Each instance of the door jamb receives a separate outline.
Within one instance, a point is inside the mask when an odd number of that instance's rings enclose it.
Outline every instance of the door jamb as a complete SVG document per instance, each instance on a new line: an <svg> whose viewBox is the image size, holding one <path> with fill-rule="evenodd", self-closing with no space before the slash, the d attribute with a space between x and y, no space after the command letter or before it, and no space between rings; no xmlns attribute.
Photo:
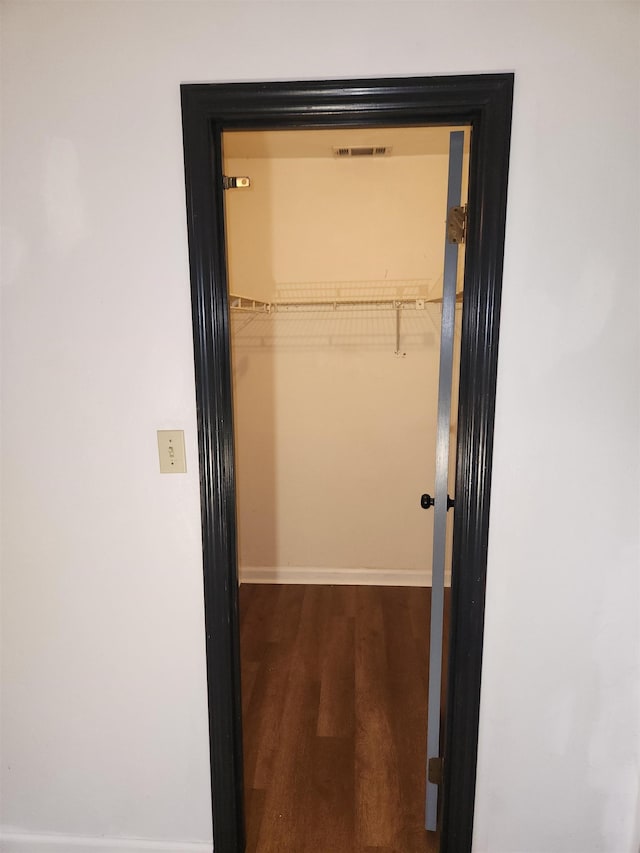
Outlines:
<svg viewBox="0 0 640 853"><path fill-rule="evenodd" d="M482 75L274 83L186 84L181 87L198 430L213 829L215 853L243 853L245 840L244 823L235 497L230 348L223 200L221 134L223 130L472 124L458 419L452 596L441 853L470 853L474 810L495 393L513 86L513 74Z"/></svg>

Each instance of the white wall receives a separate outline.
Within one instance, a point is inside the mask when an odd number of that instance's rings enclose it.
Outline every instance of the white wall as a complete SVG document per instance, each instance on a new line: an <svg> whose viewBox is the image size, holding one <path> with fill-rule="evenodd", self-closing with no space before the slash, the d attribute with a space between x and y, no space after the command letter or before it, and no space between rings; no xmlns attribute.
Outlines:
<svg viewBox="0 0 640 853"><path fill-rule="evenodd" d="M2 11L3 348L2 715L2 822L25 831L175 839L179 850L210 835L193 381L178 84L183 81L311 78L516 70L516 84L499 376L475 841L477 853L636 853L638 846L639 683L638 498L638 88L640 55L637 5L613 3L227 3L46 3L4 4ZM186 428L189 472L185 477L158 476L154 430L161 427ZM13 840L6 850L53 849Z"/></svg>

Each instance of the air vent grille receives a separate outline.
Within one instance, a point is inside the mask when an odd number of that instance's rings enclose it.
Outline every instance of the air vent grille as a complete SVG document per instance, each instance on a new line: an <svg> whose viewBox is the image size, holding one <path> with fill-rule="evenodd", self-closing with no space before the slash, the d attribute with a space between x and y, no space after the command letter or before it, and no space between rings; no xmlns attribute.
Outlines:
<svg viewBox="0 0 640 853"><path fill-rule="evenodd" d="M334 147L333 151L335 156L340 158L349 157L376 157L388 155L391 151L391 146L353 146L349 147Z"/></svg>

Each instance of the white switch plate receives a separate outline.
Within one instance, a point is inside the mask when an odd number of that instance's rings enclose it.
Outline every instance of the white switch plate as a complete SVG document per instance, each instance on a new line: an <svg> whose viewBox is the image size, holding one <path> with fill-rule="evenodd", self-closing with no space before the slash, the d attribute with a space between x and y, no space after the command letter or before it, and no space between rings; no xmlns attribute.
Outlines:
<svg viewBox="0 0 640 853"><path fill-rule="evenodd" d="M158 430L157 433L160 469L160 473L186 473L186 462L184 438L184 431L180 430Z"/></svg>

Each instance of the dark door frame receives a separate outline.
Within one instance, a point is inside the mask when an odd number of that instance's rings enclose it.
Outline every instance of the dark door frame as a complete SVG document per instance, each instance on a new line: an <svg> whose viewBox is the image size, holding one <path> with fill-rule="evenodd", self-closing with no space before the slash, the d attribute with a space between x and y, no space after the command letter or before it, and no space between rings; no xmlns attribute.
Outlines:
<svg viewBox="0 0 640 853"><path fill-rule="evenodd" d="M471 850L475 791L495 393L513 85L513 74L275 83L193 84L181 86L198 428L214 853L242 853L244 846L243 784L232 396L223 195L221 134L223 130L472 124L458 419L452 601L441 853L467 853Z"/></svg>

